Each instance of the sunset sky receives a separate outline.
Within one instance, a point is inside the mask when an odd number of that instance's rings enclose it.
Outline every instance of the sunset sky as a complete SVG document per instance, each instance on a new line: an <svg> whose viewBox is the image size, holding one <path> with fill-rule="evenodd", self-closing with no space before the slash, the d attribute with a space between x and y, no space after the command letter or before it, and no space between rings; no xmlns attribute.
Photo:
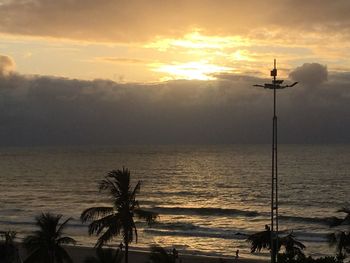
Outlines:
<svg viewBox="0 0 350 263"><path fill-rule="evenodd" d="M278 1L194 0L98 0L0 0L0 66L3 107L2 122L7 123L0 128L0 132L7 144L26 143L38 140L38 144L76 142L78 137L84 143L95 143L95 138L104 138L107 142L118 137L124 142L213 142L268 141L269 127L263 125L270 112L270 95L265 91L251 88L252 84L265 82L276 57L279 70L279 77L292 81L300 81L298 87L281 95L281 113L288 117L284 126L287 131L297 130L295 134L287 132L285 141L350 141L347 112L349 106L350 62L350 2L346 0L282 0ZM118 131L118 122L127 126L125 132ZM27 124L27 132L20 129L23 124ZM130 134L129 130L138 130L142 133ZM340 132L341 136L334 139L335 132Z"/></svg>
<svg viewBox="0 0 350 263"><path fill-rule="evenodd" d="M163 0L128 0L122 1L100 0L62 0L58 1L40 0L2 0L0 7L0 28L1 36L0 49L2 54L10 57L15 61L17 71L23 74L49 75L83 79L109 79L120 82L150 82L177 79L213 79L213 73L235 73L261 76L267 72L274 56L280 61L281 74L287 75L290 70L307 62L314 61L327 65L330 71L348 71L350 66L349 28L350 24L349 11L350 5L348 0L327 1L321 0L302 1L298 0L269 1L251 0L246 1L224 0L179 0L175 1Z"/></svg>

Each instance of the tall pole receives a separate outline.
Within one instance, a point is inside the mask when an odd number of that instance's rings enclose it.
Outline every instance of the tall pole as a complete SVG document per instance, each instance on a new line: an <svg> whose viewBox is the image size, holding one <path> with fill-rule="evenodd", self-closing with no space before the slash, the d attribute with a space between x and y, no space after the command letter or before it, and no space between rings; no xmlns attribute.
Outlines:
<svg viewBox="0 0 350 263"><path fill-rule="evenodd" d="M276 59L274 59L274 67L271 72L271 76L273 77L272 83L266 83L262 85L257 84L252 86L261 87L273 90L273 114L272 137L272 158L271 181L271 220L270 237L271 259L271 263L277 263L278 246L278 233L279 229L278 220L278 176L277 153L277 134L277 125L276 102L276 90L294 86L298 83L296 82L290 85L282 85L283 81L276 79L277 76Z"/></svg>
<svg viewBox="0 0 350 263"><path fill-rule="evenodd" d="M272 137L272 169L271 186L272 184L271 191L271 236L270 240L271 244L270 243L271 249L271 263L277 263L278 237L278 186L277 153L277 126L276 103L276 78L277 74L276 63L276 58L274 61L274 69L270 72L273 77L273 114Z"/></svg>

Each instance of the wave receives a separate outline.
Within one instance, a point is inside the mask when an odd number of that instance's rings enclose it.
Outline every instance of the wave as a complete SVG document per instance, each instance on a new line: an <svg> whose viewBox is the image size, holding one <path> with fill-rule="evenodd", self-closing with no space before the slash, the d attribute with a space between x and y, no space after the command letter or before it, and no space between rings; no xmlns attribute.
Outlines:
<svg viewBox="0 0 350 263"><path fill-rule="evenodd" d="M243 240L247 238L247 235L246 235L232 231L227 230L219 231L212 230L212 231L203 229L199 230L200 229L194 230L170 230L150 229L144 229L143 231L150 234L157 236L174 236L195 237L204 237L209 238L234 239L238 239Z"/></svg>
<svg viewBox="0 0 350 263"><path fill-rule="evenodd" d="M169 215L191 215L214 216L226 216L230 217L243 216L251 218L260 217L265 218L269 218L270 214L267 212L261 212L249 210L243 210L228 208L199 207L164 207L156 206L149 209L150 210L159 213L160 215L164 214ZM308 217L300 216L280 215L278 219L285 221L290 221L298 223L316 224L327 225L331 223L332 218L328 217L320 218L322 217Z"/></svg>
<svg viewBox="0 0 350 263"><path fill-rule="evenodd" d="M248 236L255 233L255 231L251 230L234 229L222 228L208 227L198 226L194 224L190 223L179 222L171 223L164 223L158 222L150 228L144 228L143 231L152 235L169 236L199 237L210 238L216 238L238 240L246 240ZM299 241L306 242L327 242L329 233L316 233L310 232L296 231L292 233L294 234ZM286 230L284 231L280 231L280 236L284 236L290 233L291 231Z"/></svg>
<svg viewBox="0 0 350 263"><path fill-rule="evenodd" d="M325 225L329 225L331 222L331 218L327 217L323 218L313 217L293 216L284 215L280 215L279 218L279 219L289 221L304 223L320 224Z"/></svg>
<svg viewBox="0 0 350 263"><path fill-rule="evenodd" d="M202 215L214 215L235 216L239 216L256 217L260 215L259 212L255 211L248 211L235 209L223 208L200 207L199 208L193 207L192 207L153 207L149 210L151 210L160 214L187 215L195 215L193 214Z"/></svg>
<svg viewBox="0 0 350 263"><path fill-rule="evenodd" d="M10 225L17 226L15 225L24 226L31 226L34 228L36 224L36 222L31 220L25 221L16 221L0 220L0 225L5 225L12 226ZM67 225L68 228L85 228L88 226L83 224L78 220L74 220L73 218Z"/></svg>

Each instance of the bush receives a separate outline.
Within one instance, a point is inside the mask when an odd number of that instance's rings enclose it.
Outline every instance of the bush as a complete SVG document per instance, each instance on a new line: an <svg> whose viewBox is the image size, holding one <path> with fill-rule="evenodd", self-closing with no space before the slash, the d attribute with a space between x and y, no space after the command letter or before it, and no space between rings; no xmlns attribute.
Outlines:
<svg viewBox="0 0 350 263"><path fill-rule="evenodd" d="M281 254L278 254L278 262L281 263L343 263L343 260L344 259L331 256L329 256L318 258L312 258L311 256L307 257L303 257L293 258L288 257L285 253Z"/></svg>

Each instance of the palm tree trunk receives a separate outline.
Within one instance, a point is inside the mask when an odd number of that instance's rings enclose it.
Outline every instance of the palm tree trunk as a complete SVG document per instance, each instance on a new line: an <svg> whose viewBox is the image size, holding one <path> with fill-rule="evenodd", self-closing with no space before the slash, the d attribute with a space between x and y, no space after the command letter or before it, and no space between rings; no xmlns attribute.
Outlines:
<svg viewBox="0 0 350 263"><path fill-rule="evenodd" d="M125 241L125 263L128 263L128 243L129 242Z"/></svg>

